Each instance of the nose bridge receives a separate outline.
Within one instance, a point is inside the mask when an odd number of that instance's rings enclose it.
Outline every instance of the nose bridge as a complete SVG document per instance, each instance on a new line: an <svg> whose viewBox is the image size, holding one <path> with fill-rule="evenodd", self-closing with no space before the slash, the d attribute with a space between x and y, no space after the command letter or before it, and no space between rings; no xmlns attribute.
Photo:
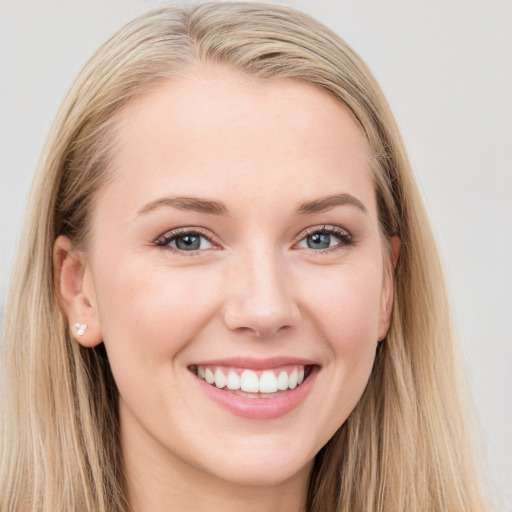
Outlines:
<svg viewBox="0 0 512 512"><path fill-rule="evenodd" d="M232 269L233 273L230 280L230 292L227 303L225 319L229 329L249 331L261 337L274 334L281 330L295 326L299 321L300 315L294 292L293 280L290 270L283 257L279 252L267 246L258 248L242 255Z"/></svg>

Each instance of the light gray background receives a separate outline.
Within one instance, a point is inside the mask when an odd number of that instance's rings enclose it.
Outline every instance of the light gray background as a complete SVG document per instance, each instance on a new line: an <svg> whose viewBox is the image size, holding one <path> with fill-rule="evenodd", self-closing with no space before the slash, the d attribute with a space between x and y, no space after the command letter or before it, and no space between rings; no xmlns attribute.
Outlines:
<svg viewBox="0 0 512 512"><path fill-rule="evenodd" d="M297 7L319 18L346 39L370 65L389 98L402 131L439 240L452 293L460 337L482 426L493 480L507 510L512 510L512 199L512 96L512 1L504 0L286 0L281 3ZM91 53L123 22L158 2L147 0L0 0L0 314L4 307L10 266L14 258L29 185L41 148L58 107L70 83Z"/></svg>

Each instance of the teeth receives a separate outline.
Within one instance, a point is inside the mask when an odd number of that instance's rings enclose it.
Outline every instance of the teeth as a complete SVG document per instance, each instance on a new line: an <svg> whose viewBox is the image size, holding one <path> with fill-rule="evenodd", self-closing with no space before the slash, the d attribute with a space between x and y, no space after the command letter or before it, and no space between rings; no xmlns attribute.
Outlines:
<svg viewBox="0 0 512 512"><path fill-rule="evenodd" d="M278 386L277 379L275 375L272 371L264 371L259 380L259 391L262 393L274 393L278 391Z"/></svg>
<svg viewBox="0 0 512 512"><path fill-rule="evenodd" d="M250 392L257 393L259 390L259 380L257 375L254 371L250 370L244 370L241 376L241 390L246 392Z"/></svg>
<svg viewBox="0 0 512 512"><path fill-rule="evenodd" d="M271 370L266 370L258 373L252 370L230 369L219 367L214 367L210 368L203 366L197 366L196 371L197 376L219 389L240 390L245 392L252 398L270 398L273 393L290 389L294 389L304 381L305 375L305 370L304 366L294 366L290 365L286 369L282 369L278 374Z"/></svg>
<svg viewBox="0 0 512 512"><path fill-rule="evenodd" d="M213 384L215 380L215 378L213 373L208 367L205 371L205 379L208 384Z"/></svg>
<svg viewBox="0 0 512 512"><path fill-rule="evenodd" d="M231 390L236 390L240 389L241 384L241 380L240 377L235 371L231 370L228 374L227 379L227 388Z"/></svg>
<svg viewBox="0 0 512 512"><path fill-rule="evenodd" d="M288 380L288 375L285 371L281 371L279 375L277 380L277 384L278 390L284 390L288 389L288 384L289 378Z"/></svg>
<svg viewBox="0 0 512 512"><path fill-rule="evenodd" d="M215 386L220 389L226 386L227 382L227 378L219 367L215 372Z"/></svg>
<svg viewBox="0 0 512 512"><path fill-rule="evenodd" d="M298 379L298 371L295 369L294 369L289 376L289 384L288 384L290 389L294 389L297 385Z"/></svg>

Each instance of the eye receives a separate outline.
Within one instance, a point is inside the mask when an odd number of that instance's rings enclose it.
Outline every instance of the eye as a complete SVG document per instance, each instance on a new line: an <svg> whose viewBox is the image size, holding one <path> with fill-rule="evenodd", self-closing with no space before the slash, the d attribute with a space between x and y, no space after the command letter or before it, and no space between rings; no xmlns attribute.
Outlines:
<svg viewBox="0 0 512 512"><path fill-rule="evenodd" d="M322 251L349 245L353 244L353 240L348 232L339 228L332 226L325 226L321 228L312 228L299 242L296 247L301 248L305 248Z"/></svg>
<svg viewBox="0 0 512 512"><path fill-rule="evenodd" d="M216 248L215 244L205 235L195 230L181 230L167 233L156 241L156 246L168 248L176 251L185 252L193 252Z"/></svg>

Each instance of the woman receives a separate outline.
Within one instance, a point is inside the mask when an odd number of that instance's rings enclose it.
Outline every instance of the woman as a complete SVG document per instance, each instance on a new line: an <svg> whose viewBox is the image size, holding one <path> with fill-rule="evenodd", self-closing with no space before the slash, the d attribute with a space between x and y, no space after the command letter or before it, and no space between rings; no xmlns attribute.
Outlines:
<svg viewBox="0 0 512 512"><path fill-rule="evenodd" d="M37 175L6 317L2 452L1 510L287 510L291 511L478 510L486 509L471 455L443 281L436 249L395 123L377 84L358 56L332 32L309 17L286 7L242 3L213 3L188 8L166 7L141 17L124 27L95 54L77 79L58 116Z"/></svg>

